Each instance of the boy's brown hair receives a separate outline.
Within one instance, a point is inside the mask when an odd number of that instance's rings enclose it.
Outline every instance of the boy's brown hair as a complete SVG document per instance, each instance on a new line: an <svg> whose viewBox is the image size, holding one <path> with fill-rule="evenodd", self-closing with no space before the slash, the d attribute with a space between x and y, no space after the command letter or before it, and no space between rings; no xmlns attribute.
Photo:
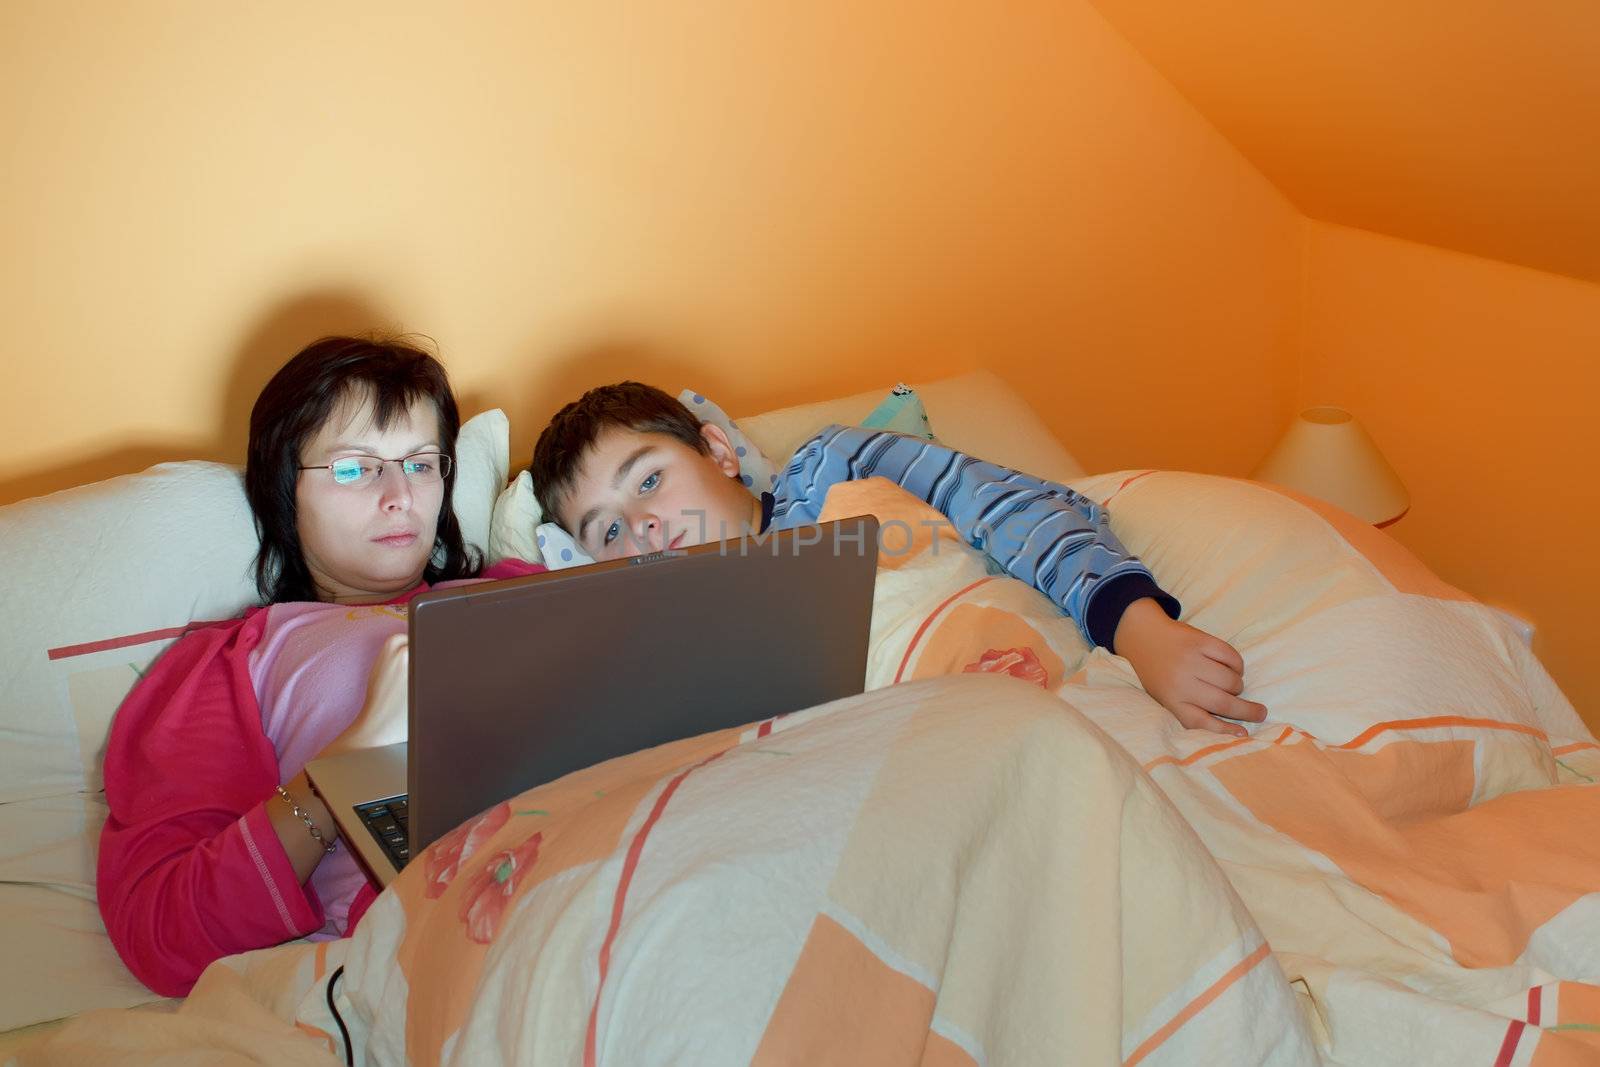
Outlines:
<svg viewBox="0 0 1600 1067"><path fill-rule="evenodd" d="M697 419L682 403L661 390L634 380L593 388L559 410L540 434L528 469L545 521L560 522L557 507L574 488L582 459L602 433L617 426L641 433L666 434L702 454L710 454Z"/></svg>

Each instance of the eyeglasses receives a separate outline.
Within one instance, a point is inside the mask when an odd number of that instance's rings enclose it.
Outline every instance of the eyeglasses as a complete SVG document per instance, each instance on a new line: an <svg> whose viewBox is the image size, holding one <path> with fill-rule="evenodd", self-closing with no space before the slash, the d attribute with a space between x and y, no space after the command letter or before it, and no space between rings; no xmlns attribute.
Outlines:
<svg viewBox="0 0 1600 1067"><path fill-rule="evenodd" d="M365 488L380 483L386 465L392 463L399 464L402 472L413 486L436 485L450 475L452 463L450 455L434 452L419 452L395 460L363 455L342 457L324 465L299 466L299 471L328 470L335 485L353 488Z"/></svg>

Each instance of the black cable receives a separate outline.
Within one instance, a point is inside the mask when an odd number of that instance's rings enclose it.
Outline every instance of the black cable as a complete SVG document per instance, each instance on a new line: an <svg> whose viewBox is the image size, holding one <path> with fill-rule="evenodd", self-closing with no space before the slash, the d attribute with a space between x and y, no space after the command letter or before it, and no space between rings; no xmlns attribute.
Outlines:
<svg viewBox="0 0 1600 1067"><path fill-rule="evenodd" d="M345 1053L345 1061L348 1067L353 1067L353 1045L347 1028L335 1005L334 994L334 988L335 984L345 971L342 964L332 973L327 984L326 997L328 1007L339 1028L344 1043Z"/></svg>

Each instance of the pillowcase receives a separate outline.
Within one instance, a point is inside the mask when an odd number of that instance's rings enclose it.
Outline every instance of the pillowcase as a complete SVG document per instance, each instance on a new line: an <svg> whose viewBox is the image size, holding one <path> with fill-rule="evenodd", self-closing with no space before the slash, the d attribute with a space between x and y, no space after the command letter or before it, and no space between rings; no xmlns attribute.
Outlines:
<svg viewBox="0 0 1600 1067"><path fill-rule="evenodd" d="M455 483L452 492L452 506L466 542L481 550L486 550L490 539L490 527L497 496L507 480L509 469L509 420L501 409L492 409L478 414L465 422L457 435Z"/></svg>
<svg viewBox="0 0 1600 1067"><path fill-rule="evenodd" d="M988 371L979 371L917 385L917 391L931 419L937 420L940 443L973 456L1063 484L1084 474L1084 469L1055 436L1027 400L1002 379ZM748 439L782 467L804 441L829 424L860 425L883 399L881 390L741 417L738 423ZM1044 393L1035 402L1050 403L1053 397Z"/></svg>
<svg viewBox="0 0 1600 1067"><path fill-rule="evenodd" d="M899 382L891 392L860 424L864 428L887 430L932 441L936 440L922 400L913 389Z"/></svg>
<svg viewBox="0 0 1600 1067"><path fill-rule="evenodd" d="M530 472L524 470L499 493L494 505L485 565L496 564L508 558L519 559L531 563L543 563L544 559L536 540L536 531L542 521L542 510L533 491Z"/></svg>
<svg viewBox="0 0 1600 1067"><path fill-rule="evenodd" d="M740 480L753 494L770 491L777 481L777 468L773 463L720 407L701 394L685 389L678 398L702 424L709 422L721 428L735 448L735 453L740 463Z"/></svg>

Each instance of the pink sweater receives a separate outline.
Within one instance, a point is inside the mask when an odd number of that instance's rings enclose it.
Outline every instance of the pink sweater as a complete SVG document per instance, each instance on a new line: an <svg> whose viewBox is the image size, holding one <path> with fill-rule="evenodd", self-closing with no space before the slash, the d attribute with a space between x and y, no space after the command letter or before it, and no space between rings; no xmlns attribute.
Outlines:
<svg viewBox="0 0 1600 1067"><path fill-rule="evenodd" d="M404 603L429 588L425 583L383 606L288 604L252 609L239 619L186 634L163 655L124 700L113 723L103 770L110 814L101 835L97 879L100 910L113 943L129 969L157 994L185 995L206 966L224 956L298 938L347 935L375 893L342 840L302 885L267 817L267 804L283 804L274 787L294 776L356 717L364 701L366 677L386 636L405 629ZM510 559L485 571L482 581L540 572L542 567Z"/></svg>

